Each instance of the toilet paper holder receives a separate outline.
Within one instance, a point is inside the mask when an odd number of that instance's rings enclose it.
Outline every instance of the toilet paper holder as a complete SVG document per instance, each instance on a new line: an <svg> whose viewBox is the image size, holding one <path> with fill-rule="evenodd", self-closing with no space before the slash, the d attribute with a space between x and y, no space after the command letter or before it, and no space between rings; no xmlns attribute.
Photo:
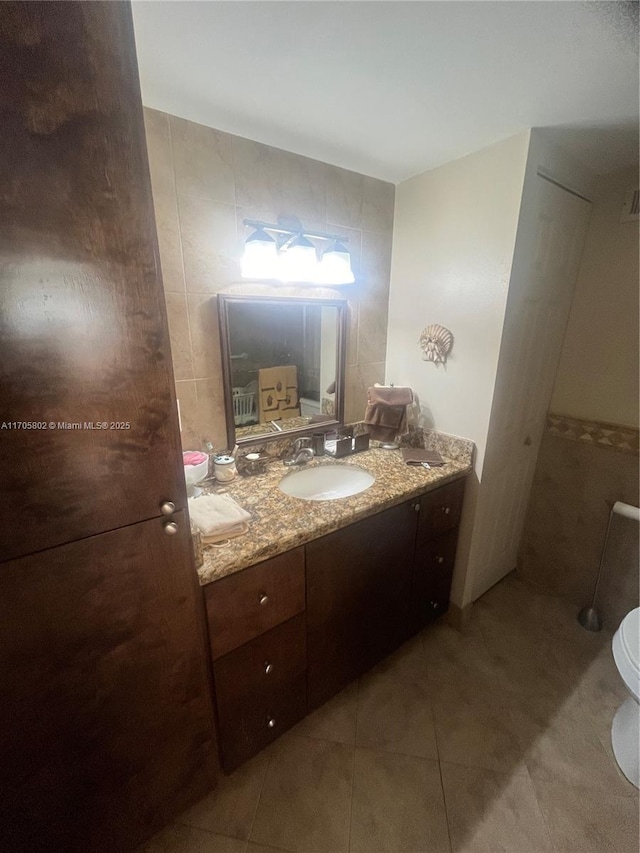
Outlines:
<svg viewBox="0 0 640 853"><path fill-rule="evenodd" d="M587 630L594 632L600 631L602 625L602 620L596 608L596 600L610 532L611 524L615 513L619 515L640 522L640 508L618 501L616 501L611 508L597 575L591 605L583 607L580 611L577 618L580 625Z"/></svg>

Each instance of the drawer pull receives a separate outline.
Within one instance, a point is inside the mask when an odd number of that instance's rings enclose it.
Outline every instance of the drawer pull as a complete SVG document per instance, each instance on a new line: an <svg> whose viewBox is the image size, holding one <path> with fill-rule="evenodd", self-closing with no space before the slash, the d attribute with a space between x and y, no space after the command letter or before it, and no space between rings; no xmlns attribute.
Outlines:
<svg viewBox="0 0 640 853"><path fill-rule="evenodd" d="M175 535L178 531L178 525L174 522L170 521L163 524L163 528L166 535Z"/></svg>
<svg viewBox="0 0 640 853"><path fill-rule="evenodd" d="M450 507L446 506L448 507L443 507L442 509L445 515L451 514L450 513Z"/></svg>
<svg viewBox="0 0 640 853"><path fill-rule="evenodd" d="M271 729L275 728L276 724L276 720L272 717L268 717L267 722L267 727Z"/></svg>
<svg viewBox="0 0 640 853"><path fill-rule="evenodd" d="M437 557L437 562L438 564L442 564L444 561L444 557L440 556Z"/></svg>
<svg viewBox="0 0 640 853"><path fill-rule="evenodd" d="M413 506L413 508L415 512L419 512L420 510L420 505L421 504L417 503Z"/></svg>
<svg viewBox="0 0 640 853"><path fill-rule="evenodd" d="M161 513L166 516L172 515L175 511L175 503L171 501L163 501L160 506Z"/></svg>
<svg viewBox="0 0 640 853"><path fill-rule="evenodd" d="M265 606L268 603L269 599L267 595L263 593L259 595L258 601L261 606Z"/></svg>
<svg viewBox="0 0 640 853"><path fill-rule="evenodd" d="M430 604L433 609L437 609L438 607L438 603L433 601L430 601Z"/></svg>
<svg viewBox="0 0 640 853"><path fill-rule="evenodd" d="M266 675L270 675L273 670L273 666L269 661L265 661L264 666L264 671Z"/></svg>

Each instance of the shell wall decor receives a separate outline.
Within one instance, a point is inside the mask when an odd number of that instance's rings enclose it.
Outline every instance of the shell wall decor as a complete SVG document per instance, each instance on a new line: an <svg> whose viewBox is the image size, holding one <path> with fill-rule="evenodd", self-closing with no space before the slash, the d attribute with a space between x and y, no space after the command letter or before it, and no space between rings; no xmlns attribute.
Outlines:
<svg viewBox="0 0 640 853"><path fill-rule="evenodd" d="M433 324L426 327L422 332L419 339L419 344L423 352L422 358L426 361L431 361L437 364L439 363L446 364L446 360L454 341L452 333L444 327L438 324Z"/></svg>

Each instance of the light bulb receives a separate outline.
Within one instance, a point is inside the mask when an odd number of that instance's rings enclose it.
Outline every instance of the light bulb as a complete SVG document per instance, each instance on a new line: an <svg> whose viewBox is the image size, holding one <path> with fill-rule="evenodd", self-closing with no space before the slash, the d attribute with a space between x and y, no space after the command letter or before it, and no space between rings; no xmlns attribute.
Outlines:
<svg viewBox="0 0 640 853"><path fill-rule="evenodd" d="M331 248L324 252L320 263L318 272L317 283L332 285L341 285L354 283L355 279L351 267L351 262L350 253L341 242L336 241Z"/></svg>
<svg viewBox="0 0 640 853"><path fill-rule="evenodd" d="M317 256L315 247L304 235L299 235L280 253L278 277L285 282L314 282L316 278Z"/></svg>
<svg viewBox="0 0 640 853"><path fill-rule="evenodd" d="M275 240L262 229L257 229L245 242L244 251L241 266L241 274L243 278L256 279L270 279L276 277L278 260Z"/></svg>

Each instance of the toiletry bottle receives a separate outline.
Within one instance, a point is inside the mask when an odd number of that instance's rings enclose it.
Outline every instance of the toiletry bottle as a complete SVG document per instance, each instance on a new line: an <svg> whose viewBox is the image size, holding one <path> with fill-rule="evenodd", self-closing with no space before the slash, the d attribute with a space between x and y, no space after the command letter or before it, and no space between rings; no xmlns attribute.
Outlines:
<svg viewBox="0 0 640 853"><path fill-rule="evenodd" d="M215 476L215 458L216 454L212 443L209 439L205 443L205 450L209 457L208 473L207 477L213 479Z"/></svg>

